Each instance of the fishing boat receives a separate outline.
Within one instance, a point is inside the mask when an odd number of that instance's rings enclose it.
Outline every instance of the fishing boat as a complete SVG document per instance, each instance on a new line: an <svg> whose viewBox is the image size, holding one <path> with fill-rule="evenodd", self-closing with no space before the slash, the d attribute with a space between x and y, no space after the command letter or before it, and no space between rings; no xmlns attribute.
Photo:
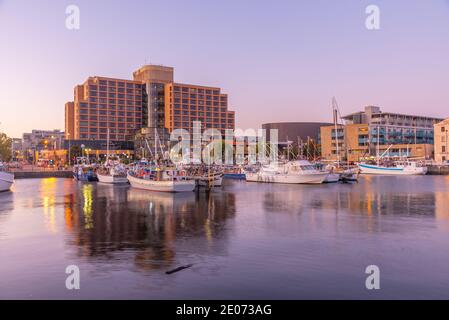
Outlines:
<svg viewBox="0 0 449 320"><path fill-rule="evenodd" d="M7 172L7 168L1 162L0 165L0 192L9 191L14 182L14 174L9 172Z"/></svg>
<svg viewBox="0 0 449 320"><path fill-rule="evenodd" d="M198 185L201 187L222 187L223 173L222 171L211 171L213 172L208 172L203 174L203 175L195 177L198 181Z"/></svg>
<svg viewBox="0 0 449 320"><path fill-rule="evenodd" d="M136 168L138 169L129 170L127 174L127 179L133 188L142 189L150 191L165 192L192 192L195 188L195 181L191 179L188 179L185 171L176 169L154 168Z"/></svg>
<svg viewBox="0 0 449 320"><path fill-rule="evenodd" d="M223 179L224 174L222 168L217 166L193 165L179 165L178 169L186 171L188 178L194 180L198 181L198 186L211 188L216 187L221 187Z"/></svg>
<svg viewBox="0 0 449 320"><path fill-rule="evenodd" d="M103 183L114 184L124 184L128 183L126 168L124 166L118 165L109 165L111 166L106 166L100 167L97 171L97 177L99 181L99 182Z"/></svg>
<svg viewBox="0 0 449 320"><path fill-rule="evenodd" d="M78 157L72 171L74 179L79 180L77 181L92 182L98 181L98 179L97 175L95 171L95 167L89 163L88 159L84 157Z"/></svg>
<svg viewBox="0 0 449 320"><path fill-rule="evenodd" d="M275 162L261 167L259 171L255 172L246 172L246 181L251 182L279 183L292 184L322 184L328 175L328 172L319 170L307 160L297 160L295 161L290 161L286 163L281 163Z"/></svg>
<svg viewBox="0 0 449 320"><path fill-rule="evenodd" d="M73 168L73 178L79 181L90 182L94 182L98 181L98 178L95 172L93 167L86 166L82 165L75 165Z"/></svg>
<svg viewBox="0 0 449 320"><path fill-rule="evenodd" d="M393 163L383 164L385 165L378 164L374 165L372 164L360 163L358 166L362 174L388 175L425 175L427 172L427 166L422 165L418 162L414 161L402 160L404 161L394 161Z"/></svg>
<svg viewBox="0 0 449 320"><path fill-rule="evenodd" d="M128 183L127 174L126 168L118 161L113 161L109 158L110 144L110 131L108 127L107 132L107 152L105 164L97 170L97 175L99 182L103 183L114 184L123 184Z"/></svg>

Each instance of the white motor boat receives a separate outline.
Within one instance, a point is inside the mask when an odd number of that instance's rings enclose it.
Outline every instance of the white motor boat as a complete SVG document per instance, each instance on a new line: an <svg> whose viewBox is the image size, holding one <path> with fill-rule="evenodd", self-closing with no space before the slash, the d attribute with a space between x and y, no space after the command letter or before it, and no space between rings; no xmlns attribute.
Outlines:
<svg viewBox="0 0 449 320"><path fill-rule="evenodd" d="M128 171L127 179L133 188L143 189L145 190L163 192L192 192L195 188L195 181L187 178L179 170L165 169L140 169Z"/></svg>
<svg viewBox="0 0 449 320"><path fill-rule="evenodd" d="M101 167L97 172L97 177L99 181L99 182L103 183L114 184L124 184L128 183L127 173L125 168L121 166L114 166L112 167Z"/></svg>
<svg viewBox="0 0 449 320"><path fill-rule="evenodd" d="M304 160L299 160L295 161L291 161L284 164L282 163L273 163L261 167L259 171L255 172L246 172L246 181L253 182L279 183L294 184L321 184L325 180L329 173L325 171L318 170L315 166L308 161Z"/></svg>
<svg viewBox="0 0 449 320"><path fill-rule="evenodd" d="M3 164L0 163L0 192L9 191L14 182L14 174L6 171L6 169Z"/></svg>
<svg viewBox="0 0 449 320"><path fill-rule="evenodd" d="M392 165L388 166L384 165L373 165L362 163L358 165L359 169L362 174L390 175L425 175L427 172L427 167L422 165L417 162L413 161L395 161Z"/></svg>

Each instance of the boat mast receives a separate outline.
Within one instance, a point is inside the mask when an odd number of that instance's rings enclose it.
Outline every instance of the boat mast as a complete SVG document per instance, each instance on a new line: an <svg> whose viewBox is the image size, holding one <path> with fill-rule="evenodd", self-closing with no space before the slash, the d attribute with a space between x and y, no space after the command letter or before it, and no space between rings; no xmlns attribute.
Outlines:
<svg viewBox="0 0 449 320"><path fill-rule="evenodd" d="M297 159L300 159L300 149L301 145L300 142L300 138L301 137L297 136L297 143L298 147L297 151L298 149L297 155Z"/></svg>
<svg viewBox="0 0 449 320"><path fill-rule="evenodd" d="M154 131L154 158L156 159L154 159L156 162L157 154L157 139L156 141L157 137L156 139L157 132L157 128L155 126Z"/></svg>
<svg viewBox="0 0 449 320"><path fill-rule="evenodd" d="M336 147L337 163L337 167L341 166L340 165L340 158L339 147L338 134L337 117L336 98L334 97L333 96L332 101L333 114L334 122L335 135Z"/></svg>
<svg viewBox="0 0 449 320"><path fill-rule="evenodd" d="M378 125L377 128L377 165L379 165L380 159L380 133L380 129Z"/></svg>

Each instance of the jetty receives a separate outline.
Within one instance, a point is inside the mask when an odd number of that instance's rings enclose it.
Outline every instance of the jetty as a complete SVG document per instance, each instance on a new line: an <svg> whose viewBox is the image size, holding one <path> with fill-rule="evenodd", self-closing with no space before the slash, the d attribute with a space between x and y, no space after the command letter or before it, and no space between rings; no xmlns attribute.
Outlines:
<svg viewBox="0 0 449 320"><path fill-rule="evenodd" d="M10 172L14 174L14 179L22 179L45 178L73 178L73 174L71 168L65 168L61 169L53 168L43 168L29 165L22 168L10 168Z"/></svg>
<svg viewBox="0 0 449 320"><path fill-rule="evenodd" d="M427 174L432 175L449 175L449 165L429 165L428 168Z"/></svg>

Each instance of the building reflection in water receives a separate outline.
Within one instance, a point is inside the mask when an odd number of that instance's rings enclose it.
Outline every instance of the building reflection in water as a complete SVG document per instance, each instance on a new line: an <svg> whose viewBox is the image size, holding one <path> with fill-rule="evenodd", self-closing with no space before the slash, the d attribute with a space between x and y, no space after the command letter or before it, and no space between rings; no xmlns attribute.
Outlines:
<svg viewBox="0 0 449 320"><path fill-rule="evenodd" d="M40 194L40 198L42 202L43 211L45 222L46 228L52 233L57 233L57 228L55 212L56 198L56 193L58 186L58 182L56 178L47 178L41 180L41 182L39 190Z"/></svg>
<svg viewBox="0 0 449 320"><path fill-rule="evenodd" d="M290 214L292 221L307 213L305 217L312 227L319 220L321 224L326 221L330 224L338 223L342 216L345 220L345 227L351 227L350 220L354 221L353 228L363 222L365 230L369 232L385 228L382 217L395 216L425 216L437 219L449 219L449 178L443 185L440 179L416 179L421 183L427 183L421 186L414 185L414 177L380 177L366 176L357 184L339 184L323 186L280 186L274 190L269 189L264 193L263 202L263 208L266 213L271 215L281 213ZM366 216L364 220L357 219L360 216ZM400 223L393 228L401 228ZM333 221L327 218L334 217Z"/></svg>
<svg viewBox="0 0 449 320"><path fill-rule="evenodd" d="M136 267L146 270L169 267L176 259L177 241L189 238L200 241L205 254L225 254L226 249L223 245L223 240L226 236L224 224L235 215L235 195L231 193L185 193L175 194L157 193L129 188L128 186L114 186L98 184L82 184L73 194L64 196L66 230L71 232L71 236L68 240L71 245L77 246L79 255L96 258L113 258L114 253L132 252ZM213 243L215 237L220 237L220 244ZM208 250L213 244L215 250ZM198 248L192 248L193 252Z"/></svg>
<svg viewBox="0 0 449 320"><path fill-rule="evenodd" d="M441 186L437 187L436 185L434 195L435 193L435 209L436 217L440 219L444 219L449 220L449 176L445 176L442 180Z"/></svg>

